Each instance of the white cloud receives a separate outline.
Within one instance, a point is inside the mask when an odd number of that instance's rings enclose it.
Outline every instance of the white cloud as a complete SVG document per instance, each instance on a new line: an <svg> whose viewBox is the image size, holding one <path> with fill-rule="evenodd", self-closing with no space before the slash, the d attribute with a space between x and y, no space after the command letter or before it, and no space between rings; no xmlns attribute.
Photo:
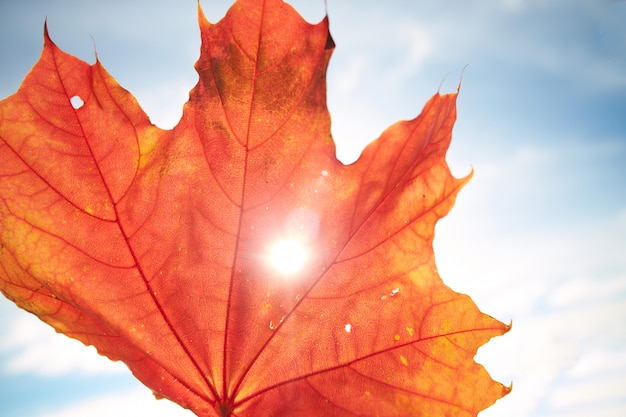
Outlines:
<svg viewBox="0 0 626 417"><path fill-rule="evenodd" d="M527 7L527 3L523 0L501 0L500 2L500 6L506 11L510 13L518 13Z"/></svg>
<svg viewBox="0 0 626 417"><path fill-rule="evenodd" d="M561 308L576 305L584 305L593 302L597 303L603 300L609 299L620 293L626 295L626 276L616 276L614 277L601 279L594 279L591 277L571 277L559 284L549 295L547 300L551 307L556 308Z"/></svg>
<svg viewBox="0 0 626 417"><path fill-rule="evenodd" d="M561 411L550 410L549 413L550 417L591 417L589 416L598 417L623 417L626 413L626 406L622 404L610 403L602 403L598 404L594 404L593 407L578 407Z"/></svg>
<svg viewBox="0 0 626 417"><path fill-rule="evenodd" d="M590 85L597 94L598 89L625 88L626 82L624 52L626 33L622 24L626 8L616 2L573 1L569 0L537 1L503 0L497 2L474 2L462 4L453 1L443 2L438 6L417 10L425 13L418 15L419 23L427 25L436 49L435 60L444 58L448 61L463 62L478 66L483 65L493 75L493 68L512 68L523 71L531 70L554 77L571 79L574 87L583 89ZM439 8L457 8L456 12L443 11Z"/></svg>
<svg viewBox="0 0 626 417"><path fill-rule="evenodd" d="M7 327L0 342L0 351L7 359L0 364L0 372L12 374L27 373L55 377L75 373L92 375L97 374L114 374L129 373L127 367L120 362L113 362L97 353L94 347L87 347L80 342L57 333L49 326L30 314L14 309L10 312L12 320L7 323ZM2 299L3 303L8 301Z"/></svg>
<svg viewBox="0 0 626 417"><path fill-rule="evenodd" d="M626 392L626 372L620 375L604 376L600 379L596 378L591 378L570 383L563 384L556 388L548 400L549 405L556 410L570 411L581 407L585 407L590 411L607 403L610 403L619 398ZM626 404L620 407L622 412L626 411Z"/></svg>
<svg viewBox="0 0 626 417"><path fill-rule="evenodd" d="M583 381L602 373L611 374L619 373L619 370L626 369L626 353L618 346L614 346L610 348L599 349L584 353L566 375L573 380ZM626 383L621 385L626 388Z"/></svg>
<svg viewBox="0 0 626 417"><path fill-rule="evenodd" d="M60 409L40 414L34 417L109 417L113 416L118 417L135 417L139 416L162 417L192 417L194 414L167 400L156 400L149 390L141 388L127 393L114 393L91 398L85 400Z"/></svg>
<svg viewBox="0 0 626 417"><path fill-rule="evenodd" d="M433 49L433 41L432 36L426 27L416 22L404 22L394 25L394 39L391 44L404 45L406 49L396 54L401 59L393 65L389 67L388 71L385 75L385 84L394 86L404 84L408 78L413 78L417 76L417 72L431 54Z"/></svg>
<svg viewBox="0 0 626 417"><path fill-rule="evenodd" d="M479 350L476 360L484 364L496 380L513 383L513 392L491 409L484 412L481 417L493 416L524 417L542 414L541 407L547 403L556 411L578 404L601 408L607 403L618 402L623 398L624 376L626 372L625 352L623 347L614 348L610 357L615 361L599 363L596 358L607 352L606 347L616 339L611 333L611 327L626 320L626 312L617 301L609 304L580 310L572 306L570 310L559 312L549 311L515 318L512 330L505 336L491 341ZM592 357L591 364L585 357ZM579 377L584 371L585 377Z"/></svg>
<svg viewBox="0 0 626 417"><path fill-rule="evenodd" d="M340 94L344 96L350 95L359 85L361 81L366 62L363 56L359 55L352 57L346 65L332 72L333 76L329 79L329 83L332 84L329 90L333 91L333 94Z"/></svg>
<svg viewBox="0 0 626 417"><path fill-rule="evenodd" d="M503 337L494 339L480 349L476 359L485 365L496 380L513 384L513 393L482 413L480 417L524 417L552 415L569 416L579 412L578 405L587 411L578 415L599 415L614 417L624 415L626 360L626 330L621 324L626 322L626 258L626 236L623 232L623 213L618 206L612 216L597 217L563 227L559 219L544 214L541 223L524 223L517 227L511 227L527 207L537 206L539 211L546 202L542 196L554 193L557 186L574 187L582 174L579 161L585 161L586 166L598 166L624 149L614 143L599 140L592 144L574 143L564 149L553 147L523 147L501 155L485 155L486 163L477 165L475 178L461 195L450 215L438 225L435 251L440 272L445 282L456 290L469 294L483 311L505 321L513 320L512 330ZM520 201L524 206L504 205L505 211L489 211L489 206L502 201ZM560 172L558 176L547 175L551 170ZM517 194L523 195L525 200L517 200Z"/></svg>

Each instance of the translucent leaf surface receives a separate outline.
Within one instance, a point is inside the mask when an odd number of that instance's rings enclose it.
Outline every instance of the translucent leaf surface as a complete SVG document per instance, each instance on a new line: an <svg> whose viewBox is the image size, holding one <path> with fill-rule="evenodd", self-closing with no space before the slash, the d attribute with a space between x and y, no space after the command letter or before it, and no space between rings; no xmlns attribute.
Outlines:
<svg viewBox="0 0 626 417"><path fill-rule="evenodd" d="M125 362L139 380L156 392L203 416L474 416L509 391L472 360L477 348L509 327L480 312L470 298L446 288L437 273L432 246L435 222L448 212L466 180L453 178L444 159L456 115L455 94L434 95L418 118L393 125L365 150L358 162L346 167L336 159L326 102L325 70L334 46L326 20L311 26L280 0L239 0L220 23L212 25L199 13L203 49L196 67L200 78L174 130L155 128L131 94L118 85L98 61L91 66L61 51L46 34L43 54L16 94L0 102L0 290L20 307L35 314L62 333L96 347L101 354Z"/></svg>

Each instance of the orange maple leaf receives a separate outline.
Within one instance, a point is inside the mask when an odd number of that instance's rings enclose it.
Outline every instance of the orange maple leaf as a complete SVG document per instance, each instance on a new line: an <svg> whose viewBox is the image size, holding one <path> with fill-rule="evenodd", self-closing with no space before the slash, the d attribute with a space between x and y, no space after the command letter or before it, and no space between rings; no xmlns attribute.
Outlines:
<svg viewBox="0 0 626 417"><path fill-rule="evenodd" d="M0 288L3 294L62 333L93 346L111 359L124 361L136 377L161 397L167 397L201 416L474 416L509 391L472 360L478 347L509 328L479 311L469 297L449 290L438 277L432 247L435 222L449 211L460 188L469 180L453 178L444 159L456 115L455 94L434 95L418 118L392 125L349 167L336 160L325 96L325 71L334 46L326 19L314 26L304 22L291 7L278 0L238 0L220 23L212 25L199 13L203 49L196 67L200 78L175 129L162 130L152 125L131 94L118 85L98 61L91 66L59 50L45 32L43 54L16 94L0 102Z"/></svg>

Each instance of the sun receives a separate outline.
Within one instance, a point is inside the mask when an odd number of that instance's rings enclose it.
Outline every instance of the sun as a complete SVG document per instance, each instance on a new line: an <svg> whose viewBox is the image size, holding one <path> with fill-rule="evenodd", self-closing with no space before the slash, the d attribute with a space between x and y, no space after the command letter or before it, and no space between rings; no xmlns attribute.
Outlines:
<svg viewBox="0 0 626 417"><path fill-rule="evenodd" d="M269 259L272 266L283 274L290 275L299 271L308 259L308 253L302 242L295 239L288 239L277 242L272 248L269 255Z"/></svg>

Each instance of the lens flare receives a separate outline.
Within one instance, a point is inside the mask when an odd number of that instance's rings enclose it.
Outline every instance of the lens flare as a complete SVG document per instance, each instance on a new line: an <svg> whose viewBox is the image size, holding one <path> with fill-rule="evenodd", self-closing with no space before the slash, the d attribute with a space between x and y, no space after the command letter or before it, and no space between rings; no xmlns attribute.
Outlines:
<svg viewBox="0 0 626 417"><path fill-rule="evenodd" d="M272 248L270 254L270 262L274 268L284 274L290 275L299 271L305 263L308 257L307 251L301 242L294 240L284 240L276 243Z"/></svg>

